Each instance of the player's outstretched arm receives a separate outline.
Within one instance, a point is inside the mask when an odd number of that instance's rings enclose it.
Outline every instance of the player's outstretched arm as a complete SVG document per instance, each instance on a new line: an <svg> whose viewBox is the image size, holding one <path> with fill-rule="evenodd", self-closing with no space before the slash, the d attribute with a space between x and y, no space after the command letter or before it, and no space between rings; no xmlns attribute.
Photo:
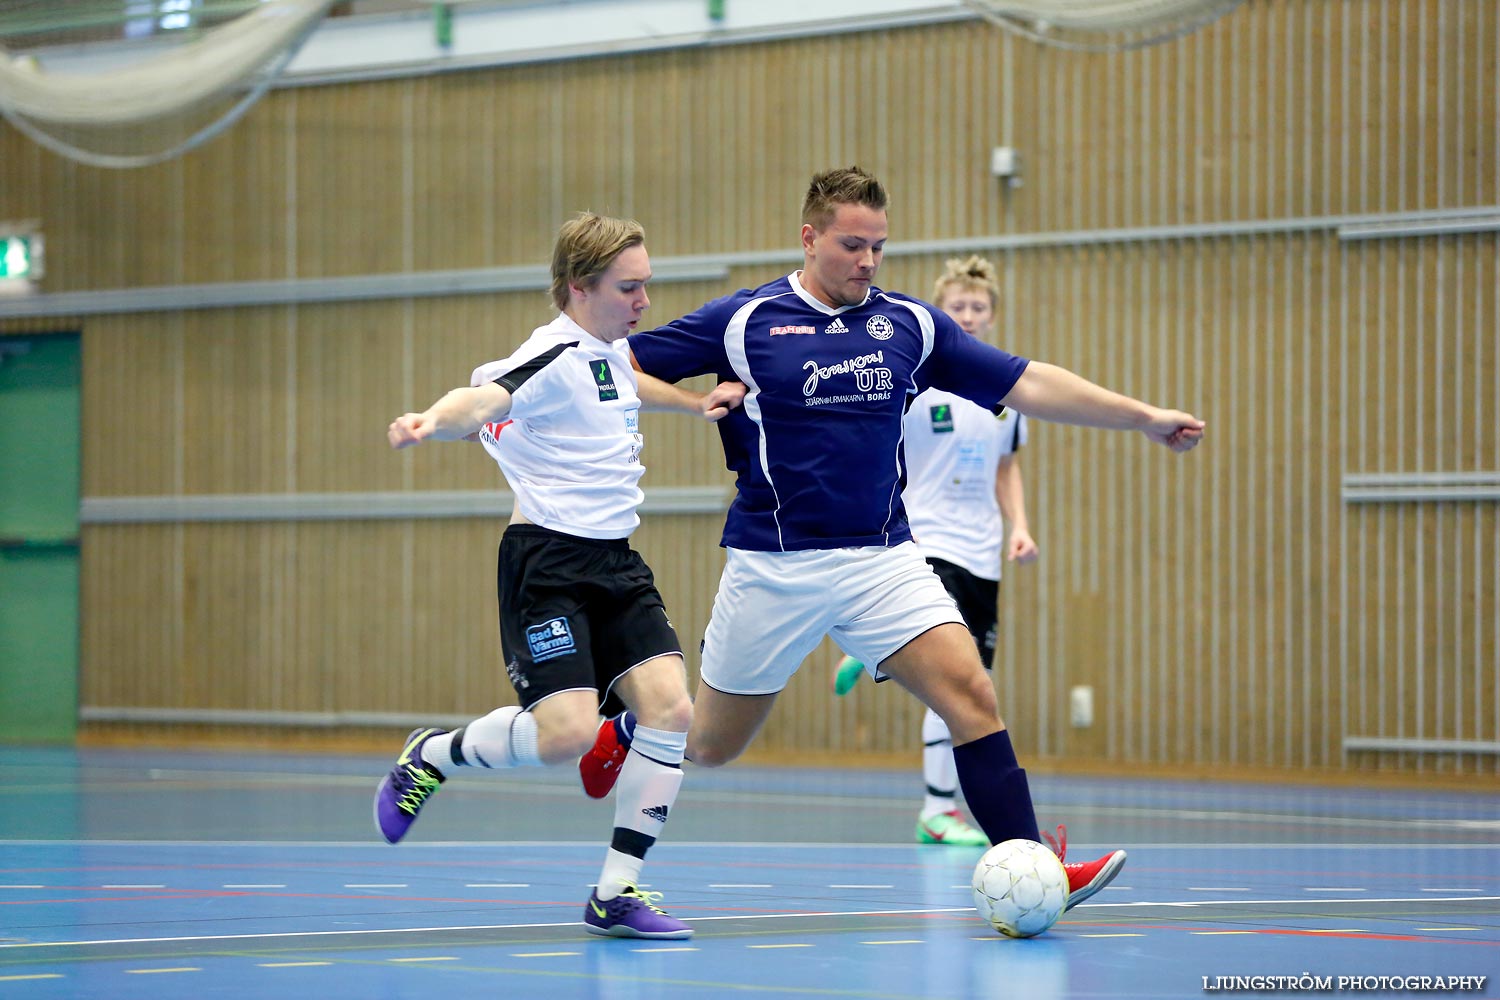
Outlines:
<svg viewBox="0 0 1500 1000"><path fill-rule="evenodd" d="M1022 413L1039 419L1107 429L1139 430L1152 440L1179 452L1190 450L1201 440L1205 423L1187 412L1159 408L1101 387L1064 368L1033 360L1002 402Z"/></svg>
<svg viewBox="0 0 1500 1000"><path fill-rule="evenodd" d="M421 413L408 413L398 417L388 426L387 437L392 448L399 449L420 443L426 440L458 440L470 437L485 423L504 419L510 412L512 397L509 391L497 383L491 382L479 386L454 388Z"/></svg>
<svg viewBox="0 0 1500 1000"><path fill-rule="evenodd" d="M643 408L648 411L677 411L699 416L711 422L719 420L742 402L747 387L738 382L721 382L707 393L701 393L668 383L637 370L637 389Z"/></svg>

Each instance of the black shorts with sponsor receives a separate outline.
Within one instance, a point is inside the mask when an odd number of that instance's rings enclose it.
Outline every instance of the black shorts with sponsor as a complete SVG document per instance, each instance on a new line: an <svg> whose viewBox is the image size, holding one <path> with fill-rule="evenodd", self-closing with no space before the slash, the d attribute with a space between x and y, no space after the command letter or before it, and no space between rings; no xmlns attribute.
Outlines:
<svg viewBox="0 0 1500 1000"><path fill-rule="evenodd" d="M506 667L523 709L559 691L594 688L612 710L616 701L608 697L616 680L631 668L656 656L681 653L681 647L647 565L625 540L587 539L524 523L508 527L501 538L498 565L499 621Z"/></svg>
<svg viewBox="0 0 1500 1000"><path fill-rule="evenodd" d="M992 669L996 642L997 613L999 581L984 579L953 563L939 558L928 557L927 561L938 575L948 593L953 597L978 647L982 663L986 670Z"/></svg>

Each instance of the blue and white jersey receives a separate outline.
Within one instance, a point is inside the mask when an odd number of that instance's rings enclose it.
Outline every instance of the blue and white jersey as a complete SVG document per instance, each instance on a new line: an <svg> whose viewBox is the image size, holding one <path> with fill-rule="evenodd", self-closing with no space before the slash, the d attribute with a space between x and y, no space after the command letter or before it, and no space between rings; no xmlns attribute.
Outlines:
<svg viewBox="0 0 1500 1000"><path fill-rule="evenodd" d="M735 292L659 329L631 335L627 341L641 370L670 382L707 373L748 386L744 404L717 423L729 468L737 474L737 495L728 512L722 545L761 552L896 545L911 538L901 498L904 470L902 418L912 396L934 385L991 408L1007 395L1028 363L968 336L941 310L917 299L872 288L862 304L837 308L824 305L800 285L798 272L755 289Z"/></svg>

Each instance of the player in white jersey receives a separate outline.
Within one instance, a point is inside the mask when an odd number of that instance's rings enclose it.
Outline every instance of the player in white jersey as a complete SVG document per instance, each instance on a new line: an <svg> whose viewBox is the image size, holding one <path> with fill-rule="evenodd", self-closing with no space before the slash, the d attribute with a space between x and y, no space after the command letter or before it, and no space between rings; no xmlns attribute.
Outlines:
<svg viewBox="0 0 1500 1000"><path fill-rule="evenodd" d="M703 766L720 766L740 756L757 734L791 675L825 636L909 690L945 720L952 734L959 781L972 816L992 841L1040 838L1030 793L998 711L995 692L957 608L912 542L901 501L903 416L911 398L929 386L946 389L987 407L999 404L1036 418L1107 428L1136 430L1177 452L1196 446L1205 424L1193 416L1112 393L1060 367L1015 357L968 336L946 314L925 302L879 289L873 283L888 236L885 188L856 167L816 175L804 200L801 231L804 268L782 279L714 301L664 328L629 338L639 369L669 381L710 372L745 383L744 405L718 424L728 465L739 474L723 537L728 557L705 636L686 757ZM606 720L579 770L590 795L607 794L621 750L630 738L628 712L623 720ZM1071 907L1100 890L1123 867L1125 852L1116 850L1092 862L1067 864Z"/></svg>
<svg viewBox="0 0 1500 1000"><path fill-rule="evenodd" d="M584 909L585 927L594 934L625 937L685 939L693 930L655 905L660 896L638 888L645 855L660 834L682 782L681 768L691 716L680 647L648 567L628 543L642 496L638 414L643 402L719 418L739 396L733 388L699 397L642 375L638 383L625 342L650 303L645 289L652 272L639 223L585 213L561 227L552 259L552 297L561 313L507 358L475 368L469 387L452 390L425 411L399 416L387 429L391 447L477 437L499 464L515 495L515 511L500 543L498 583L502 647L520 705L503 707L451 732L431 727L414 730L374 797L376 826L388 843L400 842L431 795L460 767L503 768L572 762L593 743L602 695L619 699L639 717L633 748L622 763L613 837L597 884Z"/></svg>
<svg viewBox="0 0 1500 1000"><path fill-rule="evenodd" d="M914 398L903 423L907 481L902 495L915 542L955 602L978 647L982 665L990 670L995 652L998 596L1002 560L1023 564L1036 560L1039 550L1029 530L1017 451L1027 442L1028 418L1003 406L998 413L935 387ZM950 730L939 715L927 707L921 725L923 774L926 792L915 827L918 843L965 847L989 845L989 838L965 820L956 803L958 781ZM966 334L986 340L992 329L1000 291L992 264L976 256L948 261L934 288L934 303L956 321ZM845 655L834 672L834 692L842 697L868 669L857 659Z"/></svg>

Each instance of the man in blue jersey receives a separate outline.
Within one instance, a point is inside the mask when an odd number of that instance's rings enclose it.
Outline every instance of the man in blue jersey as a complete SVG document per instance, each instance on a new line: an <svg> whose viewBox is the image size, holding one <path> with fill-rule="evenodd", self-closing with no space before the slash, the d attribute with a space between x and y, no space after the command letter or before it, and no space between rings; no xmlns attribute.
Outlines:
<svg viewBox="0 0 1500 1000"><path fill-rule="evenodd" d="M967 335L940 308L873 286L887 238L886 191L876 178L854 166L816 175L804 200L801 231L804 268L757 289L738 291L657 330L629 336L638 369L669 382L708 373L746 385L743 405L719 423L727 464L739 477L722 539L728 555L706 635L686 757L703 766L723 766L746 750L801 661L828 635L845 651L911 691L948 724L961 788L974 819L993 843L1015 838L1041 840L1029 790L998 709L994 689L955 603L912 542L901 498L904 475L902 420L911 397L933 386L991 408L1001 404L1033 418L1106 428L1137 430L1177 452L1197 445L1205 424L1186 412L1163 409L1106 390L1062 368L1010 355ZM608 793L631 738L633 718L627 713L602 725L594 748L579 761L585 790L597 798ZM1067 864L1070 908L1103 888L1124 865L1125 852L1116 850L1092 862Z"/></svg>

